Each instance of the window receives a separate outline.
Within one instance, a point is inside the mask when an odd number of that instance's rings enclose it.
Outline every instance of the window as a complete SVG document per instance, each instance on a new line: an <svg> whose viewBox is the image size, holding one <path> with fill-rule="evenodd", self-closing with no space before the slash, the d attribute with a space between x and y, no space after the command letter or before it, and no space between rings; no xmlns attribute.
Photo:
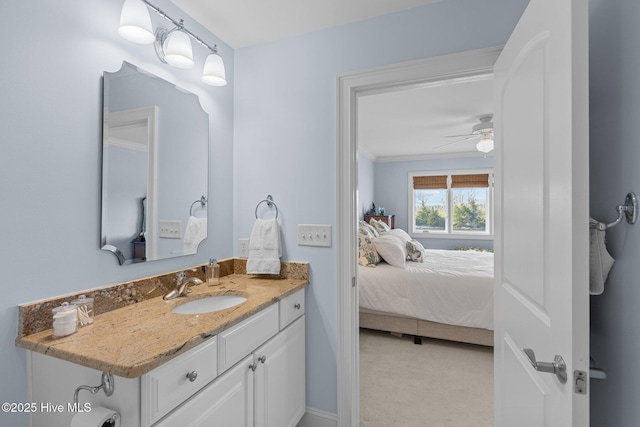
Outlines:
<svg viewBox="0 0 640 427"><path fill-rule="evenodd" d="M493 174L492 170L469 170L465 171L415 172L409 173L409 221L411 234L418 237L428 233L435 237L459 237L463 234L465 239L474 236L480 236L484 238L492 234L492 211L493 195L492 190Z"/></svg>

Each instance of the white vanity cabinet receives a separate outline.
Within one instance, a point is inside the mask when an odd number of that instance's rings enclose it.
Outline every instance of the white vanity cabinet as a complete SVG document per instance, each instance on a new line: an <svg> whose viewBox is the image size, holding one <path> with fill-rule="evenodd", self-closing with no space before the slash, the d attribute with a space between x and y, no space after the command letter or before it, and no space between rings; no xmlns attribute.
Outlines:
<svg viewBox="0 0 640 427"><path fill-rule="evenodd" d="M170 427L178 425L188 427L295 427L305 413L305 337L304 294L295 293L296 298L290 300L284 299L277 305L272 306L218 335L218 367L223 373L214 381L153 427ZM296 315L288 314L282 328L278 333L283 308L291 304ZM238 357L244 350L244 358L237 362Z"/></svg>
<svg viewBox="0 0 640 427"><path fill-rule="evenodd" d="M129 379L115 376L115 392L109 398L99 391L95 396L83 390L79 396L79 401L107 407L121 413L121 426L162 427L176 426L239 427L295 427L305 413L305 341L304 288L270 306L140 377ZM81 384L95 385L100 379L101 372L29 350L28 360L30 400L36 402L49 402L66 405L72 398L74 389ZM31 425L69 426L73 413L53 414L40 412L31 416Z"/></svg>
<svg viewBox="0 0 640 427"><path fill-rule="evenodd" d="M153 427L295 427L305 412L305 393L304 316L277 335L253 353L242 360L158 423Z"/></svg>

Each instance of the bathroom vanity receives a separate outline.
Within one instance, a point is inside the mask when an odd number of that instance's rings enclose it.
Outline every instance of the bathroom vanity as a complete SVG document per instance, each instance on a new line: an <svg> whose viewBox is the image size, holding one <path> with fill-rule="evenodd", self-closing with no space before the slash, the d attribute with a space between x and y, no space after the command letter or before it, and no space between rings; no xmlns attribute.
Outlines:
<svg viewBox="0 0 640 427"><path fill-rule="evenodd" d="M29 377L30 401L36 403L38 410L31 414L32 425L69 426L74 413L67 410L79 385L99 385L102 371L114 374L115 392L109 397L100 391L96 395L82 389L77 397L80 405L88 403L117 411L121 417L121 426L236 426L295 427L305 413L305 295L306 279L274 279L230 273L222 278L220 286L209 287L205 284L193 288L192 294L169 301L157 297L97 315L93 324L68 337L52 339L48 330L17 338L16 343L28 349L27 366ZM178 314L171 311L177 306L213 295L240 295L248 299L239 305L210 313L194 314ZM48 403L64 406L64 411L54 412L46 410Z"/></svg>

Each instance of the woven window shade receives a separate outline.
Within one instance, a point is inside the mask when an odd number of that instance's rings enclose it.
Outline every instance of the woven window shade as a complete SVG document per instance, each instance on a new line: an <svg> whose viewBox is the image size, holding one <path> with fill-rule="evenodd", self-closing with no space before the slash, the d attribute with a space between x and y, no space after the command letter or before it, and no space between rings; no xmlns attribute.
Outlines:
<svg viewBox="0 0 640 427"><path fill-rule="evenodd" d="M468 175L453 175L451 188L486 188L490 185L488 183L489 174L470 174Z"/></svg>
<svg viewBox="0 0 640 427"><path fill-rule="evenodd" d="M443 176L413 176L413 188L417 190L418 189L447 189L447 176L445 175Z"/></svg>

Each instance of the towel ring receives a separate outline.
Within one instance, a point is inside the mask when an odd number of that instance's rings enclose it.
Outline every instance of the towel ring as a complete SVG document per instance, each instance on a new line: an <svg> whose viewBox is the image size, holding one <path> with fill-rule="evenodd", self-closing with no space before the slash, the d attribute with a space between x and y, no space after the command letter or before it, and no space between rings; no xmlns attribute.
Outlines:
<svg viewBox="0 0 640 427"><path fill-rule="evenodd" d="M267 203L268 208L269 207L275 207L276 211L276 213L275 217L277 220L278 216L278 208L274 201L273 202L273 197L269 194L266 199L262 200L256 205L255 212L255 217L257 220L258 216L258 207L263 203Z"/></svg>
<svg viewBox="0 0 640 427"><path fill-rule="evenodd" d="M190 216L194 216L193 215L192 211L195 204L200 203L202 208L204 208L208 201L203 194L200 199L193 202L190 208Z"/></svg>

